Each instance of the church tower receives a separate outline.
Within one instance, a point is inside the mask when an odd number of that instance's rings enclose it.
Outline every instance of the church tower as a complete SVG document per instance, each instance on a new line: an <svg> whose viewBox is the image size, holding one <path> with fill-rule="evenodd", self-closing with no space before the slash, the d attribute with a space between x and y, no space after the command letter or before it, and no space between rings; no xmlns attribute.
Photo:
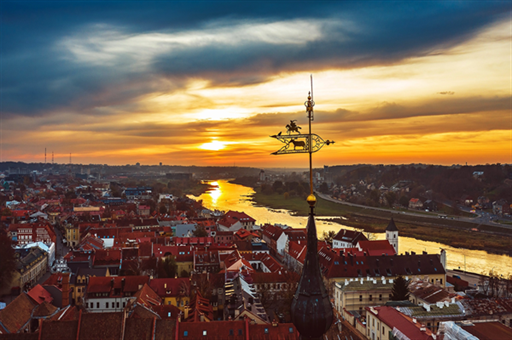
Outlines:
<svg viewBox="0 0 512 340"><path fill-rule="evenodd" d="M394 248L396 253L398 254L398 230L392 217L391 220L385 230L386 232L386 238L393 247Z"/></svg>

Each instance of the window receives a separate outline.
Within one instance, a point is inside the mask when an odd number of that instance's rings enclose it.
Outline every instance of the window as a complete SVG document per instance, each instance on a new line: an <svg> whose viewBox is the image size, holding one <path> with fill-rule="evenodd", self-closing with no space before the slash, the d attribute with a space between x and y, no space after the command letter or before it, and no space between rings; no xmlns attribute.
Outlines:
<svg viewBox="0 0 512 340"><path fill-rule="evenodd" d="M108 310L109 307L109 303L107 302L106 301L105 305Z"/></svg>
<svg viewBox="0 0 512 340"><path fill-rule="evenodd" d="M171 317L171 312L168 312L168 317Z"/></svg>
<svg viewBox="0 0 512 340"><path fill-rule="evenodd" d="M289 329L289 333L293 333L293 329L291 326Z"/></svg>
<svg viewBox="0 0 512 340"><path fill-rule="evenodd" d="M118 301L116 304L117 309L118 307L119 309L119 305L120 305Z"/></svg>
<svg viewBox="0 0 512 340"><path fill-rule="evenodd" d="M238 331L238 335L242 335L243 334L242 329L239 329Z"/></svg>
<svg viewBox="0 0 512 340"><path fill-rule="evenodd" d="M359 295L359 300L361 303L362 299L362 295Z"/></svg>
<svg viewBox="0 0 512 340"><path fill-rule="evenodd" d="M265 334L268 334L269 330L268 332L268 328L265 328L264 331Z"/></svg>
<svg viewBox="0 0 512 340"><path fill-rule="evenodd" d="M382 301L382 294L379 294L379 301Z"/></svg>
<svg viewBox="0 0 512 340"><path fill-rule="evenodd" d="M203 336L206 336L207 335L207 331L205 330L203 330Z"/></svg>
<svg viewBox="0 0 512 340"><path fill-rule="evenodd" d="M372 301L372 295L369 295L369 301Z"/></svg>
<svg viewBox="0 0 512 340"><path fill-rule="evenodd" d="M232 336L234 335L233 329L230 329L229 331L229 335Z"/></svg>
<svg viewBox="0 0 512 340"><path fill-rule="evenodd" d="M383 325L382 329L382 333L384 336L385 332L385 329Z"/></svg>
<svg viewBox="0 0 512 340"><path fill-rule="evenodd" d="M89 303L86 303L86 308L89 308Z"/></svg>
<svg viewBox="0 0 512 340"><path fill-rule="evenodd" d="M183 336L186 337L188 336L188 331L184 331Z"/></svg>
<svg viewBox="0 0 512 340"><path fill-rule="evenodd" d="M100 305L98 301L97 303L97 307L95 307L99 309L100 307Z"/></svg>

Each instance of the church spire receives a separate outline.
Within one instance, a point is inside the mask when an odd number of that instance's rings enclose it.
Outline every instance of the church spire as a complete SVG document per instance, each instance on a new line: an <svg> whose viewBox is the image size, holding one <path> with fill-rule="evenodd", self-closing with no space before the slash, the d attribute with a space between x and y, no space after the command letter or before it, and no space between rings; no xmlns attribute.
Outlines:
<svg viewBox="0 0 512 340"><path fill-rule="evenodd" d="M317 232L314 217L314 207L316 203L316 198L313 192L312 154L320 149L324 145L334 143L333 141L325 141L319 136L311 133L311 123L314 118L313 112L314 102L312 98L312 87L305 104L308 116L309 134L302 134L298 131L302 129L292 121L287 125L288 136L279 134L272 136L286 145L273 154L305 153L309 153L310 181L310 195L306 198L310 208L307 226L307 251L301 278L291 306L292 321L299 332L302 340L322 339L322 335L330 328L333 318L333 310L328 293L325 287L320 269L317 251ZM295 131L298 134L290 134Z"/></svg>

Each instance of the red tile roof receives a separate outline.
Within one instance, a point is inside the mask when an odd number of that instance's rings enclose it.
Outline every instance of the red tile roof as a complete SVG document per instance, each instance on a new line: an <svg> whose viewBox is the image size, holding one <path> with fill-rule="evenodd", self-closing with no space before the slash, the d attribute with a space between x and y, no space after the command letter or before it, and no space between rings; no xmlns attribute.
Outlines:
<svg viewBox="0 0 512 340"><path fill-rule="evenodd" d="M121 257L122 251L117 249L100 249L96 251L93 263L93 266L112 265L119 265L121 262Z"/></svg>
<svg viewBox="0 0 512 340"><path fill-rule="evenodd" d="M297 260L301 263L304 263L305 258L307 253L306 242L300 242L303 244L299 244L300 241L296 242L297 241L290 241L288 245L289 247L288 254L292 257Z"/></svg>
<svg viewBox="0 0 512 340"><path fill-rule="evenodd" d="M256 220L243 212L231 211L230 209L218 222L218 224L222 225L228 228L229 228L235 224L240 221L242 223L250 223L250 222L254 223Z"/></svg>
<svg viewBox="0 0 512 340"><path fill-rule="evenodd" d="M174 237L173 240L176 245L206 245L214 243L214 238L212 237Z"/></svg>
<svg viewBox="0 0 512 340"><path fill-rule="evenodd" d="M143 242L139 243L139 255L142 257L151 257L153 254L153 243L149 242Z"/></svg>
<svg viewBox="0 0 512 340"><path fill-rule="evenodd" d="M158 294L146 283L145 283L143 287L134 295L136 298L136 302L146 307L151 308L154 306L158 306L162 304L162 300Z"/></svg>
<svg viewBox="0 0 512 340"><path fill-rule="evenodd" d="M192 322L197 321L195 322L203 321L201 319L202 315L205 319L204 321L213 321L213 308L210 304L210 301L207 299L202 297L198 291L194 298L191 302L190 306L192 310L187 320L188 322Z"/></svg>
<svg viewBox="0 0 512 340"><path fill-rule="evenodd" d="M433 340L432 333L427 327L425 331L420 331L421 324L417 322L418 323L413 323L411 318L397 311L395 308L387 306L383 306L381 307L366 307L367 313L371 313L387 325L392 329L396 327L396 328L410 339L419 340ZM374 311L378 313L372 312Z"/></svg>
<svg viewBox="0 0 512 340"><path fill-rule="evenodd" d="M149 276L118 276L116 277L89 277L89 283L87 287L87 293L106 293L110 296L123 296L123 293L129 293L134 294L142 288L145 284L149 282ZM116 289L118 289L119 294L116 295Z"/></svg>
<svg viewBox="0 0 512 340"><path fill-rule="evenodd" d="M32 314L33 317L46 317L51 316L57 312L58 308L52 305L48 302L45 301L41 303L41 304L34 308L34 310Z"/></svg>
<svg viewBox="0 0 512 340"><path fill-rule="evenodd" d="M298 283L300 276L298 273L290 271L284 271L280 272L268 273L259 272L255 272L250 274L254 283L285 283L289 282Z"/></svg>
<svg viewBox="0 0 512 340"><path fill-rule="evenodd" d="M350 254L347 256L339 255L327 248L323 248L318 251L319 257L319 262L323 276L329 279L345 277L349 278L370 276L371 277L392 276L403 275L401 276L439 274L445 274L446 272L440 261L439 255L435 254L420 254L406 255L384 256L354 256Z"/></svg>
<svg viewBox="0 0 512 340"><path fill-rule="evenodd" d="M396 254L395 250L388 240L374 240L370 241L359 241L358 244L362 251L368 255L375 256L379 256L383 254L388 255L386 256L391 256Z"/></svg>
<svg viewBox="0 0 512 340"><path fill-rule="evenodd" d="M123 313L82 313L79 331L79 339L83 340L106 339L121 339L122 330L120 326L123 319Z"/></svg>
<svg viewBox="0 0 512 340"><path fill-rule="evenodd" d="M157 279L153 279L149 282L149 286L154 290L157 295L163 298L168 297L176 297L181 295L184 296L188 296L190 291L190 280L187 278L159 278Z"/></svg>
<svg viewBox="0 0 512 340"><path fill-rule="evenodd" d="M282 228L273 225L267 224L266 223L263 227L262 231L262 235L266 237L275 241L280 237L283 232L284 232Z"/></svg>
<svg viewBox="0 0 512 340"><path fill-rule="evenodd" d="M480 339L481 340L493 340L497 339L504 340L512 340L512 329L504 325L497 321L492 322L476 322L469 326L462 325L461 328Z"/></svg>
<svg viewBox="0 0 512 340"><path fill-rule="evenodd" d="M154 306L153 305L152 310L156 313L163 319L177 319L179 314L181 313L181 310L177 307L173 305L167 305Z"/></svg>
<svg viewBox="0 0 512 340"><path fill-rule="evenodd" d="M50 293L43 288L40 284L38 284L30 290L27 294L38 304L40 304L46 301L47 302L51 303L53 300L53 298Z"/></svg>
<svg viewBox="0 0 512 340"><path fill-rule="evenodd" d="M344 229L340 229L340 230L333 239L334 240L350 243L354 244L354 245L361 241L367 241L368 239L366 238L362 232Z"/></svg>
<svg viewBox="0 0 512 340"><path fill-rule="evenodd" d="M30 299L28 295L22 292L20 295L4 308L5 309L0 310L0 332L5 333L9 332L12 333L16 333L30 320L32 311L37 304Z"/></svg>

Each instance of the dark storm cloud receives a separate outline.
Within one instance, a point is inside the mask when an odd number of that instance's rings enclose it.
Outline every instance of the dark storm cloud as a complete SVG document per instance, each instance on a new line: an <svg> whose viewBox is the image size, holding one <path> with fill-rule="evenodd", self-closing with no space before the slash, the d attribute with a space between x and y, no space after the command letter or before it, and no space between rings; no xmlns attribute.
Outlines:
<svg viewBox="0 0 512 340"><path fill-rule="evenodd" d="M396 63L410 57L439 53L468 39L488 25L508 17L509 5L503 2L292 2L149 2L1 2L0 7L0 49L2 76L0 87L2 101L0 109L5 118L14 115L34 116L64 109L91 114L99 107L125 105L148 93L169 91L184 86L189 76L209 80L212 85L237 86L259 83L278 72L304 70L312 71L333 68L348 68ZM200 45L173 45L172 49L150 54L145 67L137 67L139 61L131 50L116 56L109 62L102 62L96 55L87 62L76 58L63 48L62 41L70 42L67 48L79 47L100 53L117 41L106 41L105 46L99 46L92 42L103 30L114 30L126 39L143 34L156 34L177 35L189 32L215 32L219 29L237 28L244 24L292 23L298 21L307 23L300 32L293 33L297 43L274 43L265 39L246 39L242 35L236 43L224 42L204 43ZM143 45L134 52L146 53Z"/></svg>

